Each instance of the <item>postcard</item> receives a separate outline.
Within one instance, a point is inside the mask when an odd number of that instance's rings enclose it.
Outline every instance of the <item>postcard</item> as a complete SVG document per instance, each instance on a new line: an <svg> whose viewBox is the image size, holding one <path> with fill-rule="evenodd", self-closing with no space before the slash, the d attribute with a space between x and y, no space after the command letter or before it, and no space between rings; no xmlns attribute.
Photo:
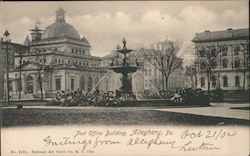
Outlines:
<svg viewBox="0 0 250 156"><path fill-rule="evenodd" d="M249 127L249 89L250 85L249 64L249 8L248 1L48 1L44 2L40 1L12 2L2 1L0 7L1 46L0 57L0 92L1 114L1 156L8 156L124 156L212 156L246 156L250 154Z"/></svg>

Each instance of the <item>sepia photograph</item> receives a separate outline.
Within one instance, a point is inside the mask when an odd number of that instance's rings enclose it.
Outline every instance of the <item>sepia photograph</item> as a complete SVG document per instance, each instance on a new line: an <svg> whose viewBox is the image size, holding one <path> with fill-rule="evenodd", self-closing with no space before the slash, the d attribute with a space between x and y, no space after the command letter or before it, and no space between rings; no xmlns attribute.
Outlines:
<svg viewBox="0 0 250 156"><path fill-rule="evenodd" d="M250 118L249 91L250 87L249 58L249 0L216 1L46 1L0 2L0 68L1 152L1 156L136 156L212 156L250 156Z"/></svg>

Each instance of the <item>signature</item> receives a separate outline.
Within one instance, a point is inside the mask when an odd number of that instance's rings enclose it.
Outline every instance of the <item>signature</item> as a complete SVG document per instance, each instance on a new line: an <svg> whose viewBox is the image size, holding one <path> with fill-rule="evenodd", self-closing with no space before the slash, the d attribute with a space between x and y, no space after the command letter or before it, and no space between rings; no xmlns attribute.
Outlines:
<svg viewBox="0 0 250 156"><path fill-rule="evenodd" d="M179 146L179 151L195 151L210 150L218 150L221 149L215 146L215 145L211 143L203 142L200 144L196 145L192 145L192 141L189 141L189 142L185 144L180 147Z"/></svg>

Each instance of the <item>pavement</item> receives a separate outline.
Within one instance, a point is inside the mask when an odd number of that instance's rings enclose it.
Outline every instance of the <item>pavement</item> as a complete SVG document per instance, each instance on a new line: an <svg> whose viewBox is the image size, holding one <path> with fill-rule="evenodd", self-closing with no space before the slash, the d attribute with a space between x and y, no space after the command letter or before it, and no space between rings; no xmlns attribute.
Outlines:
<svg viewBox="0 0 250 156"><path fill-rule="evenodd" d="M183 108L170 108L156 109L154 110L163 111L176 112L181 113L198 115L207 116L219 117L230 118L239 119L250 120L250 112L249 110L231 109L232 108L249 107L249 103L236 104L226 103L211 103L212 106L208 107L197 107L187 108L189 107Z"/></svg>
<svg viewBox="0 0 250 156"><path fill-rule="evenodd" d="M250 107L249 103L239 103L235 104L229 103L211 103L211 106L207 107L157 107L76 107L68 107L48 106L23 106L26 110L27 108L44 109L94 109L111 109L124 110L133 109L154 110L161 111L174 112L188 114L217 117L229 118L238 119L250 120L250 113L249 109L247 110L237 109L233 109L231 108ZM16 106L10 106L8 107L3 107L2 109L16 108Z"/></svg>

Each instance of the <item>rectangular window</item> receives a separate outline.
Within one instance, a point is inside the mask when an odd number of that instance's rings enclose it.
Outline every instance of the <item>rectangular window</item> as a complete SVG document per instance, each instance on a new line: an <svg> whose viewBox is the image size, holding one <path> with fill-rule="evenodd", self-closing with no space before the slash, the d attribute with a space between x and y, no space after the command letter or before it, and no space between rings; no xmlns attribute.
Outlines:
<svg viewBox="0 0 250 156"><path fill-rule="evenodd" d="M205 78L203 77L201 77L201 88L204 88L205 86Z"/></svg>
<svg viewBox="0 0 250 156"><path fill-rule="evenodd" d="M56 90L61 90L61 78L56 78L55 81L56 86Z"/></svg>
<svg viewBox="0 0 250 156"><path fill-rule="evenodd" d="M250 76L248 74L247 79L247 85L250 89Z"/></svg>
<svg viewBox="0 0 250 156"><path fill-rule="evenodd" d="M19 76L18 83L18 90L21 91L22 91L22 81Z"/></svg>
<svg viewBox="0 0 250 156"><path fill-rule="evenodd" d="M213 79L212 82L212 87L216 87L216 79Z"/></svg>
<svg viewBox="0 0 250 156"><path fill-rule="evenodd" d="M71 90L74 90L75 87L74 86L75 82L73 78L71 80Z"/></svg>
<svg viewBox="0 0 250 156"><path fill-rule="evenodd" d="M223 77L223 87L228 87L228 79L225 75L225 77Z"/></svg>
<svg viewBox="0 0 250 156"><path fill-rule="evenodd" d="M241 77L237 76L235 78L235 85L236 87L240 87L240 78Z"/></svg>
<svg viewBox="0 0 250 156"><path fill-rule="evenodd" d="M13 81L11 80L9 80L9 91L13 91Z"/></svg>

